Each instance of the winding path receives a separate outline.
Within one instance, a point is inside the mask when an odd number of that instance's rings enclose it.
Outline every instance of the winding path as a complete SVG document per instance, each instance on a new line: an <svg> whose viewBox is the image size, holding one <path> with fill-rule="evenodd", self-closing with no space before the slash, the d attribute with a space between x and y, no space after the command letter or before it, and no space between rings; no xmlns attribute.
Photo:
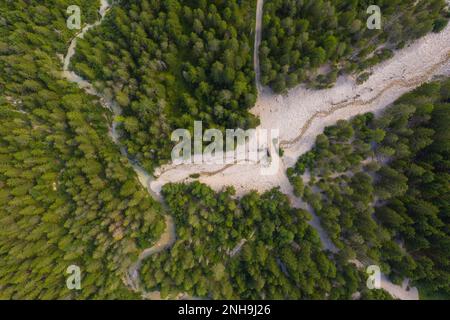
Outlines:
<svg viewBox="0 0 450 320"><path fill-rule="evenodd" d="M129 287L135 292L141 292L144 297L151 298L156 298L160 297L159 291L150 292L146 292L142 287L139 276L139 271L141 267L143 261L152 255L158 253L171 247L174 243L176 239L175 225L172 217L166 215L166 229L162 236L156 244L149 248L144 250L139 256L137 262L131 266L126 274L123 279L124 283Z"/></svg>
<svg viewBox="0 0 450 320"><path fill-rule="evenodd" d="M261 42L263 11L264 0L257 0L254 54L255 74L258 96L258 100L252 112L261 118L261 128L279 128L281 135L280 145L285 152L278 174L270 177L260 176L260 168L258 164L249 165L231 164L214 166L208 165L167 165L158 169L156 173L157 179L151 183L151 188L158 193L164 184L171 182L189 182L191 174L200 174L199 181L208 185L216 190L221 190L225 185L234 186L239 196L253 190L262 192L278 186L282 192L288 195L294 207L307 208L313 215L312 226L316 228L326 249L332 251L337 251L325 231L321 228L320 221L306 204L294 196L292 187L286 175L286 169L294 165L299 156L310 149L313 145L316 137L326 126L334 124L338 119L347 119L364 112L379 112L392 103L405 93L412 90L436 76L450 74L450 25L440 34L430 34L414 42L408 47L397 52L393 58L373 68L373 74L367 82L362 85L356 85L355 81L349 77L340 77L335 88L318 91L308 90L300 86L291 90L284 96L273 94L269 89L262 86L260 80L260 71L258 50ZM383 278L383 287L396 297L403 299L418 299L417 290L409 290L393 285Z"/></svg>
<svg viewBox="0 0 450 320"><path fill-rule="evenodd" d="M261 76L260 65L259 54L259 50L262 38L262 28L263 12L264 0L257 0L256 11L255 34L254 51L254 55L253 59L254 61L255 81L257 90L259 95L263 91L263 87L260 80Z"/></svg>
<svg viewBox="0 0 450 320"><path fill-rule="evenodd" d="M100 102L102 106L112 112L115 117L121 114L122 110L117 103L103 95L95 89L93 85L69 69L71 61L75 53L78 39L82 39L89 30L101 24L111 7L107 0L101 0L101 6L99 10L100 18L95 23L86 25L72 40L70 44L66 55L63 60L63 75L69 81L75 83L89 94L99 97ZM166 229L157 243L150 248L144 250L139 256L137 262L130 267L123 279L124 283L136 292L141 292L143 297L150 298L155 298L159 297L159 292L146 292L142 289L139 278L139 270L143 261L151 255L162 251L172 246L176 239L175 225L171 216L165 216L166 225ZM150 185L154 178L142 167L136 163L128 153L125 147L120 144L120 134L117 129L118 123L114 120L110 129L110 134L111 138L119 147L123 156L127 158L142 185L154 199L164 204L159 193L152 192Z"/></svg>
<svg viewBox="0 0 450 320"><path fill-rule="evenodd" d="M416 68L398 62L395 58L407 56L414 58L413 50L422 49L418 43L413 49L403 51L403 56L398 54L393 59L374 70L374 81L368 81L364 86L358 86L347 80L327 91L312 92L300 87L291 90L287 97L276 95L262 86L260 81L259 48L262 36L263 0L258 0L256 11L254 56L255 79L258 92L258 100L252 112L260 117L265 128L284 128L281 144L287 154L283 159L277 175L272 177L260 178L258 165L248 166L229 165L216 168L192 165L186 166L165 166L157 170L158 176L156 180L130 157L125 149L120 143L120 134L116 129L118 124L114 120L110 132L111 138L120 148L122 154L128 158L141 183L156 200L161 201L160 188L168 182L180 182L189 180L189 176L196 173L200 175L200 181L219 191L226 185L234 185L240 195L252 190L264 191L280 185L282 192L288 195L294 207L300 207L311 210L300 200L293 195L293 191L286 174L286 168L292 166L296 159L313 145L315 136L323 130L324 126L334 123L336 119L347 118L359 113L380 110L396 100L401 94L413 89L437 75L442 74L442 67L449 67L450 55L450 25L441 36L427 36L427 41L433 45L432 53L423 58L428 65L424 68ZM102 95L86 80L69 70L71 59L75 53L77 39L82 38L87 31L100 24L111 7L106 0L101 0L101 7L99 11L101 19L91 25L87 25L71 42L67 54L64 59L64 76L70 81L76 83L88 93L99 97L101 104L116 116L121 114L122 110L115 102ZM124 277L124 283L137 292L141 292L144 298L154 298L159 296L158 292L145 292L141 287L138 274L143 260L156 253L171 247L176 238L174 222L171 217L166 216L166 231L155 245L143 251L138 260ZM321 226L317 217L313 215L312 226L318 230L325 248L332 251L336 250ZM395 286L397 298L419 298ZM387 80L375 75L385 72L391 70L392 78ZM436 42L443 43L443 52L436 51ZM298 107L303 98L310 99L303 103L304 110ZM398 67L404 68L403 75L399 76ZM390 292L391 285L387 282L386 288ZM333 100L337 98L342 98L337 103ZM343 95L339 90L344 91Z"/></svg>

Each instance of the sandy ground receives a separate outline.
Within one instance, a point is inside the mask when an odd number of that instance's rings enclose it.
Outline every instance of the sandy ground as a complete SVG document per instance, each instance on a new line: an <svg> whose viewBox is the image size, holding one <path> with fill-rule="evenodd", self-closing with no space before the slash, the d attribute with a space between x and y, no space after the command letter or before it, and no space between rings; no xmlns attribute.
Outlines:
<svg viewBox="0 0 450 320"><path fill-rule="evenodd" d="M414 287L410 288L409 287L409 280L405 279L401 286L393 284L385 275L382 275L381 280L381 288L388 292L395 298L402 300L419 300L419 294L418 289Z"/></svg>
<svg viewBox="0 0 450 320"><path fill-rule="evenodd" d="M293 206L313 211L293 195L293 191L285 173L287 168L293 165L299 156L310 149L317 135L322 132L325 126L331 125L340 119L347 119L364 112L379 112L403 94L413 89L437 75L450 74L450 26L439 34L431 34L419 40L407 48L400 51L390 60L374 68L373 74L367 82L361 85L356 85L354 80L348 77L341 77L332 89L317 91L309 90L300 86L291 90L285 95L277 95L260 85L259 79L260 75L258 49L261 39L261 25L263 0L258 0L255 39L255 65L257 88L259 93L258 100L251 112L260 117L262 129L279 129L281 144L285 154L276 173L272 175L262 175L260 165L256 164L218 165L198 165L164 166L156 171L157 179L153 181L148 174L140 168L134 167L140 181L156 199L160 199L161 188L165 183L188 181L191 174L200 173L200 181L211 186L214 190L220 190L225 186L234 186L239 196L253 190L264 191L277 187L291 199ZM108 2L101 0L101 19L92 25L86 26L71 44L64 60L64 75L70 80L77 83L89 93L100 96L89 83L68 69L72 57L75 52L77 38L82 38L87 31L101 22L109 8ZM167 229L165 234L157 244L142 253L137 263L131 268L128 280L132 282L131 286L137 286L138 270L142 260L152 254L170 247L175 237L173 222L168 218ZM417 289L408 291L392 284L384 278L382 282L385 289L395 296L402 299L418 299ZM336 250L320 225L319 219L314 214L311 223L318 231L325 248L332 251ZM116 114L120 114L120 110L115 110L114 105L101 102ZM113 141L118 142L117 134L112 130ZM155 297L158 293L148 293L148 298Z"/></svg>
<svg viewBox="0 0 450 320"><path fill-rule="evenodd" d="M401 285L396 285L391 282L384 274L381 274L380 283L380 288L390 293L394 298L402 300L419 300L419 293L417 288L413 287L409 287L409 279L405 279ZM366 268L360 261L356 260L352 260L348 261L354 264L360 270L364 271Z"/></svg>
<svg viewBox="0 0 450 320"><path fill-rule="evenodd" d="M379 112L405 93L430 80L435 76L450 73L450 26L440 33L428 35L395 54L394 58L373 68L373 74L367 82L361 85L356 85L354 80L348 77L339 78L336 86L330 89L317 91L306 89L300 86L291 90L285 95L276 95L266 88L262 88L255 106L251 111L261 118L261 129L280 129L281 145L285 152L280 168L276 175L264 176L260 174L260 166L256 164L239 164L232 166L210 165L195 165L163 166L156 171L157 179L151 183L151 187L157 194L163 185L169 182L178 182L187 180L191 174L201 173L200 181L209 185L214 189L219 190L228 185L234 186L240 196L251 190L265 191L274 187L280 186L282 191L290 193L289 183L285 174L285 169L293 165L298 157L312 147L316 136L322 132L325 127L341 119L348 119L358 114L368 112Z"/></svg>
<svg viewBox="0 0 450 320"><path fill-rule="evenodd" d="M143 261L152 255L158 253L171 247L175 243L176 239L175 225L172 217L166 215L166 229L157 243L141 252L137 261L129 269L123 280L126 285L130 287L133 291L138 292L142 292L145 297L149 299L159 299L160 295L159 291L149 292L145 292L142 288L139 277L139 271L141 267Z"/></svg>

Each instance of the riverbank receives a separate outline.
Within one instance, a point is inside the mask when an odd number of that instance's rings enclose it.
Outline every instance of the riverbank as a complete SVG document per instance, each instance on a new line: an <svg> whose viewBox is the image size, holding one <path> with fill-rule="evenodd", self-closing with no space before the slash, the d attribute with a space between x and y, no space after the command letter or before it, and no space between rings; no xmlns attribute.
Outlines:
<svg viewBox="0 0 450 320"><path fill-rule="evenodd" d="M299 156L307 151L313 146L316 136L322 132L325 127L333 124L342 119L348 119L358 114L368 112L379 113L402 95L412 90L436 76L450 74L450 25L439 34L429 34L404 49L397 52L392 59L373 68L373 75L363 84L359 85L350 77L340 77L335 87L321 91L307 89L302 86L292 89L285 95L275 95L267 88L262 88L252 113L260 117L262 129L280 129L281 146L284 151L281 165L276 175L270 176L261 176L259 165L243 164L228 166L196 165L164 166L156 170L157 179L150 184L154 192L159 193L163 185L170 182L189 181L192 174L200 174L199 181L219 190L226 186L234 186L240 196L252 190L263 192L279 185L284 193L291 191L285 172L288 167L294 165Z"/></svg>
<svg viewBox="0 0 450 320"><path fill-rule="evenodd" d="M285 95L277 95L260 85L259 78L258 46L261 40L261 28L263 1L258 0L255 41L255 71L259 97L252 112L261 118L261 129L279 129L284 156L276 175L262 176L258 165L245 164L226 166L193 165L173 166L168 165L157 170L158 179L154 180L145 170L130 160L140 182L156 200L161 201L161 189L164 184L171 182L183 182L192 180L190 176L200 174L199 180L217 190L227 186L234 186L239 196L254 190L263 192L278 186L289 197L293 206L309 210L313 215L312 226L318 231L325 249L337 251L321 226L319 220L308 206L299 199L295 197L290 183L286 175L286 169L294 164L297 158L311 148L317 135L321 133L325 126L334 124L337 120L350 118L357 114L367 112L379 112L402 95L438 75L450 74L450 26L439 34L430 34L395 54L394 58L374 68L373 74L365 84L357 85L352 77L341 77L332 89L313 91L300 86L291 90ZM88 93L98 96L103 106L108 109L115 115L120 115L121 111L116 104L99 94L91 84L69 70L70 61L75 53L77 39L81 38L90 29L100 24L110 7L106 0L101 0L102 6L100 10L101 19L94 24L86 26L71 43L64 61L64 75L70 81L76 83ZM138 271L142 261L150 255L171 247L175 239L175 231L173 222L168 216L166 222L167 228L166 232L157 244L143 252L128 274L129 284L134 290L141 291L138 276ZM130 159L125 149L120 146L120 134L116 131L117 123L111 125L111 138L119 146L125 156ZM143 293L149 297L155 297L154 293ZM387 289L394 290L388 285Z"/></svg>

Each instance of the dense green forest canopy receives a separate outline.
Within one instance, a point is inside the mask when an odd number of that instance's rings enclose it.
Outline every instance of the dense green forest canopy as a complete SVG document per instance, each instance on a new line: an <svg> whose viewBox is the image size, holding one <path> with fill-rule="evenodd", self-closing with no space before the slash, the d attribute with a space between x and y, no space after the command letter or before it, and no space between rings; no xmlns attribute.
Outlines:
<svg viewBox="0 0 450 320"><path fill-rule="evenodd" d="M310 204L340 252L336 255L323 250L317 232L307 224L311 216L306 210L292 208L287 197L275 189L263 194L252 192L238 200L230 187L218 193L199 183L166 185L162 191L177 228L177 240L172 248L149 257L139 272L146 290L161 290L162 297L172 297L181 292L204 298L283 299L349 299L358 291L363 299L390 299L386 292L365 289L365 275L347 261L355 258L365 263L379 263L395 282L407 276L429 293L450 294L449 166L450 80L428 84L401 98L379 118L367 113L327 128L312 151L306 154L287 172L297 195ZM0 190L0 299L58 299L139 298L123 285L122 277L144 248L150 247L164 230L163 208L144 191L129 163L108 135L113 116L94 98L63 78L61 58L76 32L66 28L67 6L80 5L83 25L98 20L99 1L75 0L17 0L0 2ZM122 127L126 149L150 170L167 160L171 149L169 134L176 127L191 127L194 120L203 120L208 126L253 128L258 121L248 113L256 98L252 57L255 0L182 1L124 0L116 3L102 25L90 31L78 45L73 68L123 107ZM349 65L340 66L347 71L361 70L375 62L370 56L377 44L388 43L390 48L446 25L442 13L443 1L393 1L379 2L386 14L393 19L399 12L401 28L391 24L395 37L363 32L352 23L355 32L344 31L347 22L356 17L361 23L364 1L313 1L285 1L281 8L276 1L266 1L265 26L268 35L261 48L263 64L289 52L295 37L307 37L308 49L325 52L324 62L339 63L353 48L362 49ZM299 74L291 79L291 74L305 69L306 75L314 69L301 45L299 63L274 69L294 84L306 79ZM82 291L69 291L66 286L66 268L72 264L82 268ZM294 3L310 10L329 9L316 23L305 22L302 11L292 10ZM297 24L308 31L295 33L293 41L283 30ZM270 78L273 72L263 65L264 82L276 89L277 83ZM271 22L283 45L274 51ZM333 49L334 37L345 45L341 55ZM335 23L342 36L325 31Z"/></svg>
<svg viewBox="0 0 450 320"><path fill-rule="evenodd" d="M295 167L287 170L296 194L307 201L321 219L322 224L335 244L350 258L355 258L368 263L380 263L384 272L390 275L393 280L400 282L405 276L411 278L426 292L450 295L450 100L450 80L427 84L402 97L378 119L371 114L360 115L349 121L340 121L334 126L326 128L324 134L318 135L314 149L300 157Z"/></svg>
<svg viewBox="0 0 450 320"><path fill-rule="evenodd" d="M180 1L176 0L123 0L113 7L112 11L101 26L86 36L84 41L80 41L73 64L76 72L97 85L100 91L115 99L123 109L124 144L130 153L135 157L150 171L169 159L173 143L170 139L171 132L178 128L192 129L195 121L203 121L204 128L248 128L257 126L257 119L248 112L256 100L253 64L253 37L255 0Z"/></svg>
<svg viewBox="0 0 450 320"><path fill-rule="evenodd" d="M439 32L446 26L448 17L445 0L379 0L375 1L359 0L264 0L263 40L259 49L262 75L261 80L264 85L268 85L276 92L282 92L300 83L307 81L316 88L324 88L333 85L340 73L356 73L361 81L367 78L369 74L363 71L392 56L392 50L404 46L406 42L419 38L432 31ZM370 5L377 5L381 8L382 25L380 30L371 30L365 25L370 15L366 12ZM326 64L328 68L318 73L318 69Z"/></svg>
<svg viewBox="0 0 450 320"><path fill-rule="evenodd" d="M255 192L250 193L239 200L233 199L234 191L231 187L217 194L206 185L195 182L191 184L169 184L164 186L163 193L177 224L177 241L170 250L153 255L145 261L141 271L141 277L147 291L160 290L162 297L174 297L181 293L187 293L191 296L221 299L350 299L353 293L360 291L365 299L380 298L390 298L385 292L369 292L365 286L365 275L346 262L336 264L322 248L318 233L306 222L311 218L305 210L292 208L286 195L275 189L261 195Z"/></svg>
<svg viewBox="0 0 450 320"><path fill-rule="evenodd" d="M86 23L97 20L98 1L65 0L45 1L26 1L14 0L0 3L0 127L0 299L113 298L127 298L133 295L123 284L122 278L126 270L144 248L157 239L165 227L160 207L139 184L133 171L108 136L110 117L96 100L62 78L60 60L56 54L64 54L74 32L66 28L66 10L69 5L76 4L83 8L82 22ZM66 287L66 269L71 265L79 266L82 273L82 291L69 291Z"/></svg>

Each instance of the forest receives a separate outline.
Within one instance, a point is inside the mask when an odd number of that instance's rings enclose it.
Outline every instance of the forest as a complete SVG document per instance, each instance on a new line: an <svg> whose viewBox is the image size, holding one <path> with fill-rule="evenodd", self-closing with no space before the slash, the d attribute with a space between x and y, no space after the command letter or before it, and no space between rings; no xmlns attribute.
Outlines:
<svg viewBox="0 0 450 320"><path fill-rule="evenodd" d="M1 1L0 6L1 25L0 33L0 166L0 299L108 299L137 297L121 282L124 273L142 250L158 239L165 226L160 204L155 202L140 185L132 169L108 135L109 115L96 100L62 78L61 71L63 66L57 54L64 54L74 32L66 28L66 8L75 3L83 7L83 22L97 21L98 1L53 0L42 5L40 1ZM72 264L81 268L82 290L69 291L66 286L66 270Z"/></svg>
<svg viewBox="0 0 450 320"><path fill-rule="evenodd" d="M370 291L366 287L366 275L351 264L339 257L335 258L340 263L335 263L332 254L323 250L318 234L307 222L311 217L306 210L291 208L288 198L276 188L261 195L253 191L239 200L234 197L234 189L227 188L217 193L207 186L198 182L187 184L166 184L163 189L163 194L177 225L177 241L171 249L149 257L141 268L141 278L147 291L160 290L162 298L173 298L182 293L187 293L192 297L219 299L351 299L354 293L359 292L364 299L393 299L383 290Z"/></svg>
<svg viewBox="0 0 450 320"><path fill-rule="evenodd" d="M349 121L340 121L334 126L328 127L317 139L313 149L299 158L294 168L288 169L288 175L297 196L303 198L320 218L322 224L337 247L351 259L356 259L367 264L378 263L394 282L400 283L404 277L409 277L426 294L450 297L450 162L450 80L426 84L400 98L379 117L369 114L360 115Z"/></svg>
<svg viewBox="0 0 450 320"><path fill-rule="evenodd" d="M369 78L371 67L393 56L393 50L404 47L409 41L419 38L430 32L439 32L447 26L449 15L445 0L379 0L375 1L357 0L264 0L263 39L259 50L261 67L261 82L271 87L276 93L280 93L301 83L305 83L314 88L321 89L333 86L338 76L342 74L353 74L359 83ZM381 30L367 28L366 23L370 15L366 13L369 5L378 5L381 10Z"/></svg>
<svg viewBox="0 0 450 320"><path fill-rule="evenodd" d="M366 274L350 261L382 265L382 271L396 283L409 276L425 295L450 297L450 251L449 168L450 80L433 81L402 97L379 117L367 113L326 128L311 151L300 157L288 174L296 195L304 200L320 218L322 225L340 252L324 251L317 232L309 224L312 215L306 210L292 208L287 196L274 189L262 194L253 191L239 200L231 187L218 192L198 182L187 184L168 184L163 187L164 205L154 200L139 182L131 165L108 135L114 116L95 98L63 78L61 58L77 31L66 28L67 6L80 5L83 25L98 20L99 1L77 0L19 0L0 2L0 207L0 299L140 299L139 295L125 286L122 278L144 249L153 246L165 229L164 214L174 216L177 238L173 247L145 259L139 276L147 291L160 290L163 298L172 298L183 292L199 298L230 299L353 299L358 292L361 299L393 299L386 291L366 289ZM252 59L255 0L180 1L176 0L124 0L113 6L105 21L79 41L72 68L122 107L123 143L133 157L150 171L168 160L171 151L170 132L177 127L190 128L195 120L203 120L205 127L227 128L254 128L259 121L248 112L257 100ZM328 62L347 72L359 72L390 55L389 51L431 31L439 32L447 23L442 1L378 1L388 18L389 38L383 33L365 32L361 29L366 1L284 1L266 0L264 21L265 37L261 50L264 83L279 91L308 79L318 67ZM82 268L82 290L68 290L66 269L72 264ZM272 63L287 55L299 59L280 66ZM315 24L304 16L316 14L322 12ZM389 44L382 53L371 55L381 44ZM349 61L350 50L361 51ZM353 25L350 34L348 22L358 16ZM292 38L285 30L293 28Z"/></svg>
<svg viewBox="0 0 450 320"><path fill-rule="evenodd" d="M223 129L228 128L254 128L259 120L248 112L256 100L253 64L253 37L255 0L180 1L176 0L155 1L149 0L127 0L114 7L100 27L89 33L79 45L72 67L76 72L95 84L100 91L117 101L123 109L121 128L124 132L123 143L131 154L150 172L170 159L170 153L174 145L170 138L171 131L179 128L193 129L194 121L202 121L205 128Z"/></svg>

